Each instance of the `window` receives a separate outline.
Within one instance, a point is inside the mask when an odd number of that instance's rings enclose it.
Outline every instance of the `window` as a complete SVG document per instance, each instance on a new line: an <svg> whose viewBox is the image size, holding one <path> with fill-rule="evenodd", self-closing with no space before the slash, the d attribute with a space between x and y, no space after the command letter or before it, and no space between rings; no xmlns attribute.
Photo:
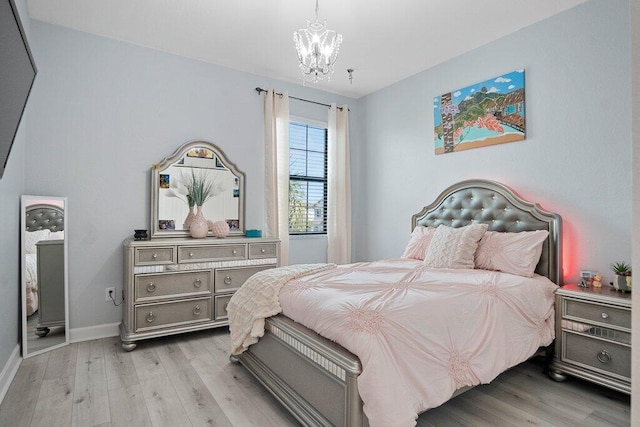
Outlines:
<svg viewBox="0 0 640 427"><path fill-rule="evenodd" d="M289 234L326 234L327 169L327 129L324 127L294 122L290 122L289 131L289 165L290 169L289 192Z"/></svg>

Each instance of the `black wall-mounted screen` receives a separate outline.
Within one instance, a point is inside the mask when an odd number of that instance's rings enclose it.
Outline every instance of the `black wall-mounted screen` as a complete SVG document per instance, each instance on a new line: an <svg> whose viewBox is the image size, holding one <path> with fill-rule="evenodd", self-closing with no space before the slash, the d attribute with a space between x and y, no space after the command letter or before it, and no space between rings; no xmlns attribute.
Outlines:
<svg viewBox="0 0 640 427"><path fill-rule="evenodd" d="M37 71L30 52L25 34L23 30L16 6L12 0L0 0L0 179L3 176L18 127Z"/></svg>

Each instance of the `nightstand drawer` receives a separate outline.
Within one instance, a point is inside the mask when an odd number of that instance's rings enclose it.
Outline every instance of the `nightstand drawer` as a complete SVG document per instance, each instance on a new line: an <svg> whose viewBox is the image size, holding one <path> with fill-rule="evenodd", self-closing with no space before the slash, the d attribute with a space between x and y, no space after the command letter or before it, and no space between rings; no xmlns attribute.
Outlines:
<svg viewBox="0 0 640 427"><path fill-rule="evenodd" d="M143 305L135 307L135 332L141 332L160 328L173 327L211 320L210 306L211 304L211 298L200 298L175 302Z"/></svg>
<svg viewBox="0 0 640 427"><path fill-rule="evenodd" d="M275 267L274 265L261 265L259 266L236 268L221 268L215 270L214 279L214 288L216 293L220 292L235 291L251 276L257 272Z"/></svg>
<svg viewBox="0 0 640 427"><path fill-rule="evenodd" d="M150 265L173 264L175 263L175 252L173 247L165 247L161 248L135 248L135 257L134 262L136 266L141 265Z"/></svg>
<svg viewBox="0 0 640 427"><path fill-rule="evenodd" d="M277 255L277 243L257 243L255 244L249 244L249 259L270 258L275 258Z"/></svg>
<svg viewBox="0 0 640 427"><path fill-rule="evenodd" d="M565 299L565 305L563 313L563 317L606 325L618 327L627 329L631 329L631 314L630 310L626 310L603 305L573 300L569 299Z"/></svg>
<svg viewBox="0 0 640 427"><path fill-rule="evenodd" d="M148 302L160 299L182 297L195 297L204 295L209 296L211 293L211 270L197 271L173 272L161 274L141 274L136 276L134 288L136 303L143 302Z"/></svg>
<svg viewBox="0 0 640 427"><path fill-rule="evenodd" d="M225 245L199 246L182 246L178 248L178 263L201 262L216 261L223 260L242 259L246 259L246 245L242 244L229 244Z"/></svg>
<svg viewBox="0 0 640 427"><path fill-rule="evenodd" d="M562 360L567 362L580 364L595 370L601 371L608 374L613 374L628 380L631 375L631 351L630 347L619 345L606 341L575 334L568 332L563 332L563 337Z"/></svg>
<svg viewBox="0 0 640 427"><path fill-rule="evenodd" d="M228 319L227 307L230 300L232 296L232 294L221 296L216 296L214 301L214 320L218 321L219 320L224 320Z"/></svg>

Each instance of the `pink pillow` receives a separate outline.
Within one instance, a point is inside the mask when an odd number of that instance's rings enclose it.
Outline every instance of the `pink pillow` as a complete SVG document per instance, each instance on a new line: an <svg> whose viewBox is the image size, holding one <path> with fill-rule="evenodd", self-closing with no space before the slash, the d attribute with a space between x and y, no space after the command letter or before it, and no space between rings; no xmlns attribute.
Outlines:
<svg viewBox="0 0 640 427"><path fill-rule="evenodd" d="M474 269L474 255L478 247L478 243L485 233L487 229L487 224L477 224L473 223L463 227L455 228L442 225L437 227L431 242L425 256L424 263L427 267L436 268L463 269Z"/></svg>
<svg viewBox="0 0 640 427"><path fill-rule="evenodd" d="M516 275L527 277L533 277L535 269L541 256L543 243L548 236L548 231L543 230L514 233L487 231L479 243L475 258L475 268L482 269L500 271Z"/></svg>
<svg viewBox="0 0 640 427"><path fill-rule="evenodd" d="M421 260L424 260L426 252L428 248L436 229L431 227L416 226L411 234L411 237L402 256L404 258L409 258Z"/></svg>

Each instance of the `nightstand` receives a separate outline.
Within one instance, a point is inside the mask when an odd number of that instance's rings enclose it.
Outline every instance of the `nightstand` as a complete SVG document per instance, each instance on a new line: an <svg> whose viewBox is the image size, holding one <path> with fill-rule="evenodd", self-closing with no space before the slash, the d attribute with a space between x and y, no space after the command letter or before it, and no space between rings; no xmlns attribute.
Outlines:
<svg viewBox="0 0 640 427"><path fill-rule="evenodd" d="M556 291L556 330L555 355L549 370L550 377L557 381L564 381L568 374L629 394L631 390L630 380L631 372L631 294L619 292L606 284L602 288L582 287L575 285L566 285Z"/></svg>

